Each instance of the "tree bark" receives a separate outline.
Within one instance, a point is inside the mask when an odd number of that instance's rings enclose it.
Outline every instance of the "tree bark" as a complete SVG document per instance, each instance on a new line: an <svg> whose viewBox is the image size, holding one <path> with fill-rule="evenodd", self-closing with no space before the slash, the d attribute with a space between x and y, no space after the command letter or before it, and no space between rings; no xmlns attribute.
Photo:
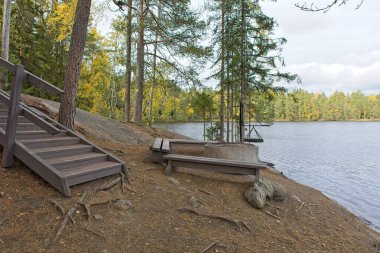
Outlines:
<svg viewBox="0 0 380 253"><path fill-rule="evenodd" d="M82 62L88 23L89 19L91 4L91 0L80 0L77 4L75 15L74 23L68 57L68 62L65 73L64 84L64 88L65 92L61 100L61 103L59 111L59 117L58 121L62 124L70 129L74 130L74 121L76 110L76 102L78 90L78 83L80 75L81 64Z"/></svg>
<svg viewBox="0 0 380 253"><path fill-rule="evenodd" d="M11 0L4 0L3 14L3 18L2 37L2 50L1 57L6 60L10 59L9 58L9 41L10 27L11 7Z"/></svg>
<svg viewBox="0 0 380 253"><path fill-rule="evenodd" d="M152 114L153 108L153 100L155 84L156 74L157 56L158 36L159 25L158 23L155 32L154 50L153 53L153 74L152 79L150 92L149 109L149 126L152 126L153 118L153 112ZM157 15L157 22L161 21L160 20L161 10L161 3L159 0L158 4Z"/></svg>
<svg viewBox="0 0 380 253"><path fill-rule="evenodd" d="M2 46L1 57L6 60L8 61L9 57L9 41L10 27L11 7L11 0L4 0L3 12L3 16L2 37ZM1 71L0 75L1 80L0 81L0 89L4 89L5 88L6 76L7 76L5 71Z"/></svg>
<svg viewBox="0 0 380 253"><path fill-rule="evenodd" d="M125 122L130 122L131 114L131 83L132 68L131 61L132 33L132 0L128 0L128 10L127 27L127 31L126 52L126 81L125 102Z"/></svg>
<svg viewBox="0 0 380 253"><path fill-rule="evenodd" d="M137 79L136 81L137 91L135 99L134 114L134 122L140 124L142 123L142 106L143 102L144 70L144 0L140 0L139 3L139 26L138 31L137 56L137 65L136 69Z"/></svg>
<svg viewBox="0 0 380 253"><path fill-rule="evenodd" d="M225 81L224 77L225 75L224 71L225 59L225 26L224 22L225 16L225 0L222 0L221 5L221 13L222 11L221 20L221 68L220 89L220 136L219 140L220 142L224 142L224 113L225 103L224 99L225 85Z"/></svg>
<svg viewBox="0 0 380 253"><path fill-rule="evenodd" d="M244 114L245 92L246 75L245 66L245 28L246 30L245 23L245 0L241 0L241 22L240 33L241 38L240 59L240 102L239 106L240 110L239 134L239 142L242 143L244 142L245 129L244 124Z"/></svg>

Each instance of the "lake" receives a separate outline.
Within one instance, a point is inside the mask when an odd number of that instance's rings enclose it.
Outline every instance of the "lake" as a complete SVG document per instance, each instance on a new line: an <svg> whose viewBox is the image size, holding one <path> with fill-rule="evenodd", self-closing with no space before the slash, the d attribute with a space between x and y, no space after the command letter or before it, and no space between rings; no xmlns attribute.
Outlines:
<svg viewBox="0 0 380 253"><path fill-rule="evenodd" d="M375 230L380 231L380 122L280 122L268 127L258 127L258 130L264 139L264 143L257 143L261 160L273 162L278 170L283 171L285 175L301 183L320 190L325 194L358 216L370 222ZM156 124L156 127L167 129L196 139L203 139L203 122L195 123L182 123Z"/></svg>

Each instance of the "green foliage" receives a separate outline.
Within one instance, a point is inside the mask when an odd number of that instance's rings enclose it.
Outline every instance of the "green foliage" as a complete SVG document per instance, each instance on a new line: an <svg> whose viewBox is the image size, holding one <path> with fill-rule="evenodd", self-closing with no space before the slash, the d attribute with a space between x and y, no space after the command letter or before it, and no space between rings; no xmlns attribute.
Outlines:
<svg viewBox="0 0 380 253"><path fill-rule="evenodd" d="M269 107L273 109L274 113L274 119L282 121L282 120L291 121L306 121L329 120L335 121L350 120L366 120L379 119L380 111L380 95L372 95L366 96L361 91L357 91L350 94L346 94L342 92L336 91L328 97L324 94L316 93L312 93L302 90L296 90L289 93L282 93L275 95L274 100L270 103Z"/></svg>

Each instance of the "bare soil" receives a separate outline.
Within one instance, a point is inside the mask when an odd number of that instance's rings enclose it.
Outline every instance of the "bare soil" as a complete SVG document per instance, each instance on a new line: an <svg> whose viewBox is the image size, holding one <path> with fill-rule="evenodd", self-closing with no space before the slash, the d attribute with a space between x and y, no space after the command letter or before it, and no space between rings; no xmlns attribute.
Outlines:
<svg viewBox="0 0 380 253"><path fill-rule="evenodd" d="M87 213L81 205L74 214L75 225L69 222L56 242L52 242L63 220L63 214L51 203L51 199L61 204L65 211L76 205L84 192L92 190L116 179L117 175L72 187L73 196L69 198L63 196L20 162L10 169L0 169L0 252L200 252L214 244L207 252L380 252L380 235L371 229L358 218L328 198L319 191L297 183L273 171L264 172L263 176L271 181L282 185L287 190L287 199L281 202L270 201L264 210L253 209L244 199L244 190L254 181L254 177L225 175L182 168L170 177L163 174L165 165L161 164L144 163L143 160L150 154L149 145L156 135L177 138L177 135L128 124L128 128L134 127L134 131L122 130L130 141L140 140L139 144L115 140L114 133L107 127L100 131L102 120L97 121L99 116L94 116L89 126L82 122L80 129L89 139L123 159L129 166L133 179L123 194L120 183L109 190L96 193L86 202L94 204L118 199L131 201L131 209L123 209L113 202L91 206L91 219L87 220ZM232 220L243 222L249 227L240 229L236 224L227 220L212 218L181 210L184 208L192 209L199 213L226 217ZM194 198L198 200L199 208L192 206ZM95 124L99 130L94 134L90 133ZM111 129L122 129L119 122ZM202 150L193 150L193 154L202 154ZM189 153L189 149L178 152Z"/></svg>

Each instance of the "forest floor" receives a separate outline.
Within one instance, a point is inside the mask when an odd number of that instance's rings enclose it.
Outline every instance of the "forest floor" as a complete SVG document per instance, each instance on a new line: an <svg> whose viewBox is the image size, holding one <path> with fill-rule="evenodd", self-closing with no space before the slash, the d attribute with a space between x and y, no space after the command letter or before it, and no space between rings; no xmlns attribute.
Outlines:
<svg viewBox="0 0 380 253"><path fill-rule="evenodd" d="M118 156L128 164L133 180L126 185L124 194L120 183L109 189L95 193L87 202L91 212L90 219L86 210L80 204L74 213L75 226L69 221L56 241L54 240L65 216L51 201L61 204L65 212L77 204L83 193L107 184L120 177L117 175L72 187L72 198L64 197L25 166L18 160L12 169L0 169L0 252L171 252L380 252L380 235L367 226L364 222L328 198L319 191L297 183L273 171L264 171L263 176L271 181L283 186L287 192L287 198L281 202L272 201L262 210L254 209L244 200L243 192L255 179L250 176L233 176L192 170L183 168L168 177L163 172L165 165L148 163L143 161L150 153L149 146L156 136L179 138L176 134L129 124L113 122L113 126L103 127L103 122L109 120L98 116L85 115L90 121L81 118L84 112L77 113L78 128L87 138ZM118 140L115 132L122 131L129 136Z"/></svg>

